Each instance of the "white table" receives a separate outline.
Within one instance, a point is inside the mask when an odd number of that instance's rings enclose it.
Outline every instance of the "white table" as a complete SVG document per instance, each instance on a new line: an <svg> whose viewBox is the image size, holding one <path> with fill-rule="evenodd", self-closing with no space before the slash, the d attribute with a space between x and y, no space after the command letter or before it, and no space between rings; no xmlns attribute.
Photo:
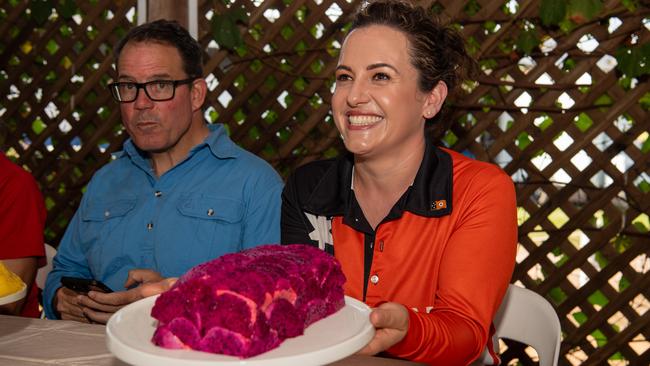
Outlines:
<svg viewBox="0 0 650 366"><path fill-rule="evenodd" d="M103 325L86 324L70 321L36 319L0 315L0 366L31 366L54 365L79 366L129 366L115 357L108 351L105 342L105 329ZM332 364L336 366L361 366L365 365L382 366L405 366L418 365L411 362L381 358L361 356L351 356L345 359Z"/></svg>

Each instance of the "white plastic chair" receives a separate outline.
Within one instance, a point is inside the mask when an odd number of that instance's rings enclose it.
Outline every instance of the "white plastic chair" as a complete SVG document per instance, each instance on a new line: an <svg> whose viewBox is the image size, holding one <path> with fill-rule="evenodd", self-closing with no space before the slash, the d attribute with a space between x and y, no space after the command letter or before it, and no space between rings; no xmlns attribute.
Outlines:
<svg viewBox="0 0 650 366"><path fill-rule="evenodd" d="M46 265L38 269L37 272L35 281L38 288L44 289L45 283L47 276L52 269L52 261L57 252L55 248L50 245L46 243L45 248L46 259L47 261Z"/></svg>
<svg viewBox="0 0 650 366"><path fill-rule="evenodd" d="M535 349L539 357L539 366L557 366L561 342L561 327L559 319L552 305L544 298L533 291L510 284L508 289L493 321L496 330L493 339L495 352L499 350L499 339L504 338L520 342L528 345ZM483 354L473 365L480 364L493 365L493 359L485 349Z"/></svg>

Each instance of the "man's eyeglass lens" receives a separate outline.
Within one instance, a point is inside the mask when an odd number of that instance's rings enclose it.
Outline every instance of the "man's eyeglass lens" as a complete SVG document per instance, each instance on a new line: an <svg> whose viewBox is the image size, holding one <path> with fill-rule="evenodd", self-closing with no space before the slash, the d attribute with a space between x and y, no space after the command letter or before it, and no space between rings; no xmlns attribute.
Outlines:
<svg viewBox="0 0 650 366"><path fill-rule="evenodd" d="M116 82L108 85L115 100L124 103L132 102L136 100L140 89L143 89L150 100L155 101L165 101L173 99L175 95L175 90L178 85L186 84L192 82L196 78L187 78L189 79L177 80L156 80L143 83L127 82Z"/></svg>

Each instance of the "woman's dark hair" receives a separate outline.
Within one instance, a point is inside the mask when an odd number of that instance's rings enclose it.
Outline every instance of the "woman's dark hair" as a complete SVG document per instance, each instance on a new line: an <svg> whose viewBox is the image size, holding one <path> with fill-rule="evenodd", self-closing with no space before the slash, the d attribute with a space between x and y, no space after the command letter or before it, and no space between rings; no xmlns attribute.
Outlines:
<svg viewBox="0 0 650 366"><path fill-rule="evenodd" d="M151 42L164 44L172 46L178 50L183 62L183 68L188 78L203 77L202 62L202 51L200 46L196 40L190 35L188 31L175 21L171 21L162 19L147 23L141 25L131 29L117 44L114 49L114 61L117 68L121 52L128 42Z"/></svg>
<svg viewBox="0 0 650 366"><path fill-rule="evenodd" d="M435 15L420 7L405 1L392 1L380 0L378 1L369 1L361 6L353 18L350 32L354 29L374 25L383 25L391 27L404 33L410 41L409 51L411 62L418 72L419 76L418 85L422 92L431 91L439 81L444 81L450 92L461 82L477 70L476 62L467 54L462 37L453 29L440 23Z"/></svg>

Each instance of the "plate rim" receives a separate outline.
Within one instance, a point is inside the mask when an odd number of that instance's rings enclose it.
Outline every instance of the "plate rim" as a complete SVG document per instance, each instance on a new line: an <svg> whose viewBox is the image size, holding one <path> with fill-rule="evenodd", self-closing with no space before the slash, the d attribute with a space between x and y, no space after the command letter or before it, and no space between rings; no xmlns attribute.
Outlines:
<svg viewBox="0 0 650 366"><path fill-rule="evenodd" d="M3 305L15 302L25 297L27 293L27 287L25 283L22 283L22 288L18 291L8 295L0 297L0 305Z"/></svg>
<svg viewBox="0 0 650 366"><path fill-rule="evenodd" d="M185 366L224 365L241 365L260 366L285 365L289 363L300 361L302 365L308 365L302 360L305 358L304 354L297 354L268 359L255 359L255 357L244 359L240 359L234 356L213 354L219 356L232 357L232 359L222 361L218 360L192 359L182 359L151 353L135 348L117 337L113 329L121 316L132 308L143 306L148 306L151 302L151 308L159 295L141 299L124 307L110 317L105 329L107 347L114 356L123 361L135 365L148 365L155 361L155 365L166 366L176 366L181 365ZM348 357L363 347L374 337L375 330L368 318L359 332L346 339L344 344L335 344L310 352L311 357L319 359L317 364L330 363ZM356 313L369 315L371 310L369 306L362 302L346 295L344 298L346 307L350 307ZM330 352L333 348L340 348L338 355Z"/></svg>

